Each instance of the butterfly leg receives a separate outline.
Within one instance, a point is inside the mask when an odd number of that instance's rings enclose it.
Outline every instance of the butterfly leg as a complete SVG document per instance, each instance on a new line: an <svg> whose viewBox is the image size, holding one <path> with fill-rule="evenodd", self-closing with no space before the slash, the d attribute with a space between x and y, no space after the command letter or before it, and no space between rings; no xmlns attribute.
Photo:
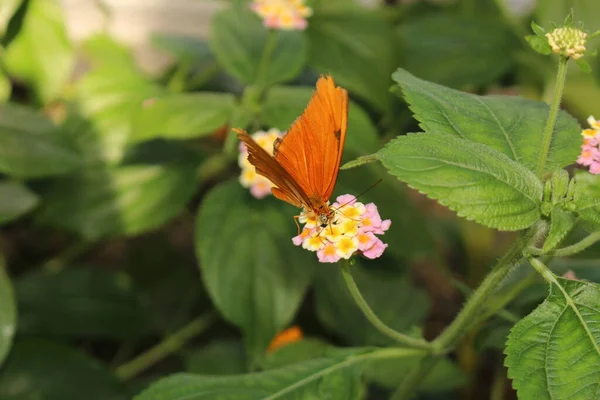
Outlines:
<svg viewBox="0 0 600 400"><path fill-rule="evenodd" d="M300 226L298 222L298 221L301 216L302 215L297 215L293 217L293 218L298 230L298 235L300 235L301 231Z"/></svg>

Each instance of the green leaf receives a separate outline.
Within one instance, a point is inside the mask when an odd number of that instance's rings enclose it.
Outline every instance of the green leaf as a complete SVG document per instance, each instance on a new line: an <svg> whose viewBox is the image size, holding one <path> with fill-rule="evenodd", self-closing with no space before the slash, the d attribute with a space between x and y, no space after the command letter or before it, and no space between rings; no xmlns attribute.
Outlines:
<svg viewBox="0 0 600 400"><path fill-rule="evenodd" d="M405 377L418 365L421 359L420 357L409 357L387 360L376 360L366 363L364 371L366 379L379 385L392 389L400 385ZM445 392L462 387L467 383L467 377L456 365L446 358L440 358L427 374L426 378L419 382L417 391L427 393L436 393Z"/></svg>
<svg viewBox="0 0 600 400"><path fill-rule="evenodd" d="M141 293L146 311L152 319L152 326L159 332L166 334L174 332L187 324L198 316L198 302L206 300L206 295L198 278L198 267L187 251L182 251L182 242L173 239L173 229L163 229L156 232L148 233L127 243L126 258L122 261L127 273L131 277L136 289ZM184 224L189 227L186 223L191 222L191 218L186 218ZM168 265L178 266L173 268L167 268ZM185 233L186 238L190 237Z"/></svg>
<svg viewBox="0 0 600 400"><path fill-rule="evenodd" d="M281 330L289 324L299 306L312 279L316 258L315 254L294 246L291 239L298 233L292 217L294 213L290 207L275 199L256 200L236 181L230 181L215 188L205 198L198 214L195 233L196 250L203 276L204 283L214 304L224 317L241 328L244 332L248 350L253 359L258 359L263 353L271 339Z"/></svg>
<svg viewBox="0 0 600 400"><path fill-rule="evenodd" d="M134 72L137 71L136 63L134 58L129 49L121 43L117 42L114 38L104 33L96 33L87 38L82 44L82 52L87 62L91 65L92 69L103 67L113 66L118 69L127 70Z"/></svg>
<svg viewBox="0 0 600 400"><path fill-rule="evenodd" d="M87 400L123 400L130 398L122 385L106 368L87 356L65 345L35 340L23 340L16 343L6 363L0 371L0 398L5 400L44 399L79 400L83 398Z"/></svg>
<svg viewBox="0 0 600 400"><path fill-rule="evenodd" d="M80 159L70 146L60 136L55 126L45 117L22 106L6 103L0 105L0 171L15 178L34 178L62 174L80 166Z"/></svg>
<svg viewBox="0 0 600 400"><path fill-rule="evenodd" d="M593 284L557 278L557 282L551 285L549 297L528 316L514 326L507 341L505 365L509 368L508 373L520 399L587 399L598 398L600 377L600 329L600 286Z"/></svg>
<svg viewBox="0 0 600 400"><path fill-rule="evenodd" d="M427 314L429 307L429 300L426 293L415 287L406 276L393 273L385 273L374 270L372 265L369 269L357 265L352 268L352 274L363 296L378 317L392 328L401 331L407 331L423 320ZM354 345L388 345L395 343L388 337L383 335L368 322L352 298L338 268L319 268L315 288L317 316L327 328L343 337L350 343Z"/></svg>
<svg viewBox="0 0 600 400"><path fill-rule="evenodd" d="M17 322L17 311L11 281L5 270L4 261L3 259L0 265L0 365L1 367L11 348Z"/></svg>
<svg viewBox="0 0 600 400"><path fill-rule="evenodd" d="M575 206L575 212L583 219L591 222L597 225L600 225L600 175L594 175L587 172L583 172L575 175L575 181L576 183L573 201Z"/></svg>
<svg viewBox="0 0 600 400"><path fill-rule="evenodd" d="M540 218L540 209L543 189L542 184L532 172L490 147L446 134L422 133L399 137L389 143L377 153L379 159L391 174L456 212L460 216L492 228L503 230L518 230L527 228Z"/></svg>
<svg viewBox="0 0 600 400"><path fill-rule="evenodd" d="M245 84L259 83L258 80L262 78L261 84L267 86L277 83L288 81L296 77L304 67L306 60L307 42L302 32L296 31L270 31L263 26L259 18L245 5L230 8L216 13L211 22L210 44L219 63L228 73ZM260 71L264 51L269 39L269 35L273 35L275 43L269 62L265 64L264 70Z"/></svg>
<svg viewBox="0 0 600 400"><path fill-rule="evenodd" d="M583 59L578 59L574 62L576 62L576 64L582 72L587 73L589 73L588 74L592 72L592 68L591 67L587 61Z"/></svg>
<svg viewBox="0 0 600 400"><path fill-rule="evenodd" d="M310 18L307 33L312 44L309 53L309 64L320 73L329 73L333 75L337 83L367 100L380 111L386 111L389 107L389 88L391 84L390 76L398 62L398 52L393 28L382 14L362 9L340 9L318 11Z"/></svg>
<svg viewBox="0 0 600 400"><path fill-rule="evenodd" d="M200 348L196 349L185 355L186 371L190 373L210 375L231 375L244 373L246 364L245 350L241 341L235 340L216 340Z"/></svg>
<svg viewBox="0 0 600 400"><path fill-rule="evenodd" d="M0 4L0 37L4 35L9 22L11 18L20 6L23 0L3 0Z"/></svg>
<svg viewBox="0 0 600 400"><path fill-rule="evenodd" d="M147 102L136 116L133 123L132 141L142 141L160 137L171 139L187 139L210 134L227 123L231 116L234 105L233 95L216 93L203 92L199 93L191 93L169 94L156 97Z"/></svg>
<svg viewBox="0 0 600 400"><path fill-rule="evenodd" d="M327 399L332 400L357 400L361 398L362 390L358 374L358 369L354 366L361 361L360 355L364 350L350 350L338 355L291 366L263 372L227 377L202 376L187 374L178 374L162 379L133 399L136 400L198 400L202 399L239 400Z"/></svg>
<svg viewBox="0 0 600 400"><path fill-rule="evenodd" d="M10 42L3 57L3 63L10 75L32 86L40 102L46 103L60 95L63 86L69 78L74 64L74 54L67 34L61 5L55 0L28 0L27 8L20 31L14 40Z"/></svg>
<svg viewBox="0 0 600 400"><path fill-rule="evenodd" d="M15 289L18 306L20 311L19 333L41 336L61 336L71 338L85 337L90 338L133 339L148 332L148 318L135 291L127 275L108 272L98 268L68 268L57 273L38 271L28 274L15 281Z"/></svg>
<svg viewBox="0 0 600 400"><path fill-rule="evenodd" d="M150 165L128 165L116 167L99 166L82 170L78 173L51 182L41 190L42 204L38 217L40 222L76 232L90 240L108 236L130 236L139 234L159 227L179 214L183 209L195 191L195 169L194 165L173 163Z"/></svg>
<svg viewBox="0 0 600 400"><path fill-rule="evenodd" d="M536 35L541 37L545 37L546 32L544 28L543 28L534 21L532 21L530 25L532 29Z"/></svg>
<svg viewBox="0 0 600 400"><path fill-rule="evenodd" d="M562 241L575 225L576 218L572 212L566 211L558 207L554 207L551 213L551 226L542 250L545 252L552 250Z"/></svg>
<svg viewBox="0 0 600 400"><path fill-rule="evenodd" d="M426 132L447 134L487 145L534 171L537 166L543 139L543 130L549 109L547 104L512 96L479 96L458 91L418 79L400 68L392 76L399 84L422 129ZM580 142L572 139L580 135L581 129L577 121L564 111L560 111L557 119L545 169L548 172L571 165L580 151Z"/></svg>
<svg viewBox="0 0 600 400"><path fill-rule="evenodd" d="M92 125L88 129L89 142L86 148L92 148L97 159L103 160L113 163L119 162L123 156L128 139L131 134L134 117L140 112L144 103L148 104L153 98L163 93L163 89L146 78L137 67L128 51L111 39L102 36L94 37L84 44L88 56L96 66L80 80L76 86L79 110L83 117L88 118ZM105 60L111 60L110 64Z"/></svg>
<svg viewBox="0 0 600 400"><path fill-rule="evenodd" d="M540 54L544 55L548 55L552 53L552 50L548 42L547 38L534 35L529 35L524 37L533 50Z"/></svg>
<svg viewBox="0 0 600 400"><path fill-rule="evenodd" d="M402 66L409 71L417 74L423 79L455 87L461 87L468 84L477 85L491 82L506 72L514 62L513 51L518 48L518 43L505 26L490 17L467 18L449 13L440 13L418 18L411 18L399 25L398 32L403 51L406 55Z"/></svg>
<svg viewBox="0 0 600 400"><path fill-rule="evenodd" d="M0 224L9 222L22 216L36 207L39 201L37 196L26 187L18 182L2 181L0 184Z"/></svg>
<svg viewBox="0 0 600 400"><path fill-rule="evenodd" d="M264 369L274 369L319 358L326 356L329 350L333 348L331 345L319 339L311 338L306 338L297 342L289 343L279 348L272 352L269 352L261 365Z"/></svg>

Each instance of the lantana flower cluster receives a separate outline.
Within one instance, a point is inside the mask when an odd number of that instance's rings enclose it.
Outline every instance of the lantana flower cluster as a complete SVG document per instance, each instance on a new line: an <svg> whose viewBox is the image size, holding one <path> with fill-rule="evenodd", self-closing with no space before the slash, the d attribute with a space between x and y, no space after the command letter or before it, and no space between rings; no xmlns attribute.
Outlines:
<svg viewBox="0 0 600 400"><path fill-rule="evenodd" d="M380 257L388 245L382 242L376 235L382 235L388 230L391 224L391 220L382 220L374 203L365 204L358 202L354 196L347 194L338 197L331 206L335 213L331 221L325 226L320 226L317 216L310 212L302 212L299 220L304 226L300 234L292 239L294 244L310 251L316 252L320 262L327 263L334 263L343 258L348 259L356 254L362 254L365 258L374 259Z"/></svg>
<svg viewBox="0 0 600 400"><path fill-rule="evenodd" d="M268 179L257 173L255 167L247 160L248 152L245 144L240 141L238 163L242 171L239 180L242 186L246 188L250 188L250 192L256 199L261 199L271 194L271 189L274 185ZM267 131L258 131L251 135L256 142L264 149L271 154L273 153L273 145L276 139L282 137L283 133L276 128L272 128Z"/></svg>
<svg viewBox="0 0 600 400"><path fill-rule="evenodd" d="M575 28L567 26L567 27L556 28L551 32L545 34L553 53L568 57L576 60L584 56L586 48L585 46L587 37L587 33Z"/></svg>
<svg viewBox="0 0 600 400"><path fill-rule="evenodd" d="M596 120L592 115L587 120L591 128L582 130L583 142L582 151L577 161L578 164L589 167L590 174L600 174L600 121Z"/></svg>
<svg viewBox="0 0 600 400"><path fill-rule="evenodd" d="M260 16L265 27L278 30L303 30L308 26L307 18L311 16L313 12L311 8L305 5L305 0L254 0L250 6L253 11Z"/></svg>

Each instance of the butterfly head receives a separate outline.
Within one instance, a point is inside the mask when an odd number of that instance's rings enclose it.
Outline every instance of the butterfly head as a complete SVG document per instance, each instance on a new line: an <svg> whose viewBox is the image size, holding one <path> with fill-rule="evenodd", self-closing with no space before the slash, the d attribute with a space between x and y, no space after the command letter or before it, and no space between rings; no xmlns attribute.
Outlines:
<svg viewBox="0 0 600 400"><path fill-rule="evenodd" d="M330 207L328 203L324 203L313 209L313 211L317 218L318 223L320 227L324 228L329 225L335 216L335 210L331 207Z"/></svg>

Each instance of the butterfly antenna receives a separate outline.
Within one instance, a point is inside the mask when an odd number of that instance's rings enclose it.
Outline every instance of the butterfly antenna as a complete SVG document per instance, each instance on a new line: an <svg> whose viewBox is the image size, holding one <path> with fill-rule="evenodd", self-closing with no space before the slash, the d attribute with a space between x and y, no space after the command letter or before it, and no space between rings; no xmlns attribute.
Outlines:
<svg viewBox="0 0 600 400"><path fill-rule="evenodd" d="M336 209L341 212L340 209L344 207L346 205L356 201L357 199L365 194L381 183L383 179L381 177L379 180L364 191L358 195L356 196L351 200L341 205Z"/></svg>

